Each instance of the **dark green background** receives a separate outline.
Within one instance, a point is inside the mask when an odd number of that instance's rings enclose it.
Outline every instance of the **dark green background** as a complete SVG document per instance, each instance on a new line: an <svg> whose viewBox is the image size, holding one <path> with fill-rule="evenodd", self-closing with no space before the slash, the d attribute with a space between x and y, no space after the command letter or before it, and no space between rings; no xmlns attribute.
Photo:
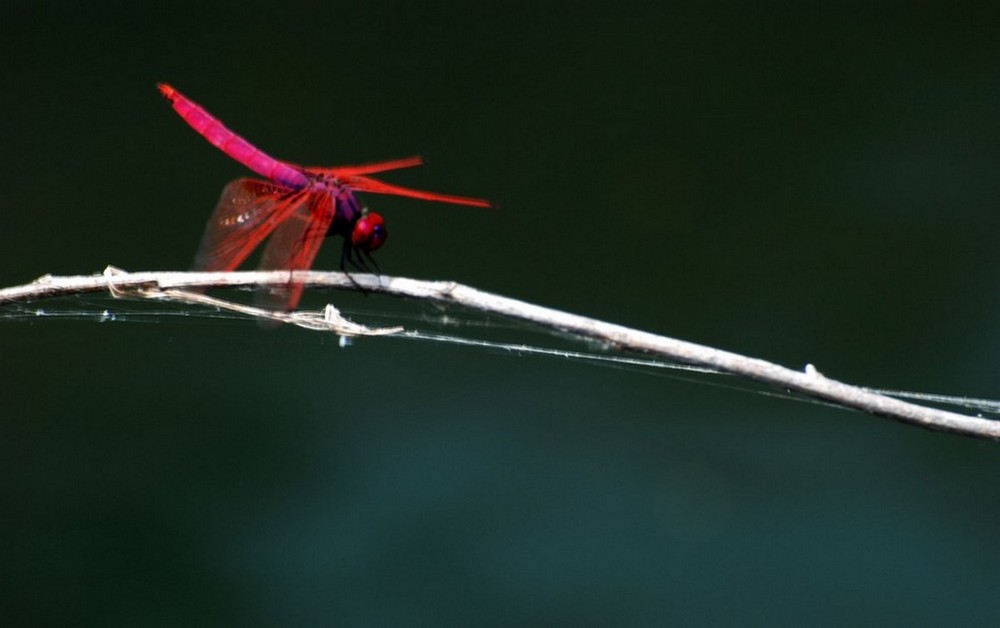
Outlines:
<svg viewBox="0 0 1000 628"><path fill-rule="evenodd" d="M13 2L0 7L0 157L3 175L0 286L19 284L44 273L90 274L110 263L132 270L186 269L217 194L242 169L191 132L154 91L156 81L170 81L276 157L329 166L423 153L430 165L386 177L402 184L494 199L502 209L488 212L386 197L366 199L388 218L392 235L378 259L388 274L460 281L507 295L801 367L809 361L831 376L871 386L998 398L998 200L1000 196L1000 12L956 3L457 3ZM346 351L314 332L166 317L153 324L52 321L0 323L0 610L7 625L510 625L821 624L990 625L1000 613L1000 457L995 444L928 432L840 410L591 365L396 340L360 341ZM307 304L368 311L399 307L387 298L311 293ZM336 267L337 245L322 251L316 267Z"/></svg>

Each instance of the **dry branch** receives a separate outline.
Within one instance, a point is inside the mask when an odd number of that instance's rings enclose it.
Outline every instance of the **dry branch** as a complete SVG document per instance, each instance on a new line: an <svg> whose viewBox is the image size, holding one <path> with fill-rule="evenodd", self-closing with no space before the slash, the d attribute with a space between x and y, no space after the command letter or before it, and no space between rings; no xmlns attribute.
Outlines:
<svg viewBox="0 0 1000 628"><path fill-rule="evenodd" d="M472 309L530 322L618 349L717 370L799 393L832 404L934 430L1000 441L1000 421L958 414L903 401L827 378L809 364L804 371L796 371L762 360L588 318L492 294L453 282L425 281L384 276L354 275L353 280L342 273L311 271L296 273L296 279L311 287L356 289L448 304L456 304ZM190 290L214 287L283 286L290 280L287 272L221 272L215 273L159 272L127 273L110 268L103 275L58 277L47 275L29 284L0 290L0 305L82 293L110 291L115 296L130 295L189 303L234 310L250 315L315 329L328 329L343 336L399 333L403 328L369 329L343 319L332 306L321 312L273 312L212 298Z"/></svg>

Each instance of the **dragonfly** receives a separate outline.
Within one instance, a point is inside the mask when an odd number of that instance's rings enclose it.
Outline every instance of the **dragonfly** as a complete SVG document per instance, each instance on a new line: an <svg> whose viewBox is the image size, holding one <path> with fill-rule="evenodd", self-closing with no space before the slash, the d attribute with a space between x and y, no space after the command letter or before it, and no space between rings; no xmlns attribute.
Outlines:
<svg viewBox="0 0 1000 628"><path fill-rule="evenodd" d="M158 89L181 118L210 143L264 179L239 178L226 185L208 221L192 267L195 271L233 271L267 238L259 265L260 270L289 270L289 282L283 286L258 293L257 302L273 309L294 310L301 299L304 287L293 271L309 270L327 235L344 237L339 267L346 273L346 265L371 273L368 263L379 270L371 254L386 242L388 231L382 216L362 206L355 194L359 192L393 195L451 204L488 208L491 204L488 200L419 190L386 183L368 175L422 165L422 157L416 156L366 164L329 167L307 167L271 157L225 126L219 119L166 83L159 83Z"/></svg>

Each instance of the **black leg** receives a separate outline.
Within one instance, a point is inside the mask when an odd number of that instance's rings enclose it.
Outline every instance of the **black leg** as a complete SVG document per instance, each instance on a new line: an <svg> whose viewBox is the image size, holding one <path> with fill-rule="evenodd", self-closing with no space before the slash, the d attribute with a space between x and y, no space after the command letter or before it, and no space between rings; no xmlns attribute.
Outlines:
<svg viewBox="0 0 1000 628"><path fill-rule="evenodd" d="M364 272L368 273L372 272L366 263L362 256L363 250L359 249L353 249L354 256L353 254L352 262L355 266L355 267Z"/></svg>
<svg viewBox="0 0 1000 628"><path fill-rule="evenodd" d="M352 256L353 248L349 238L345 238L341 254L340 269L348 278L355 287L364 294L367 295L367 291L358 283L347 269L346 267L348 263L356 266Z"/></svg>
<svg viewBox="0 0 1000 628"><path fill-rule="evenodd" d="M382 274L380 268L375 260L368 251L361 251L361 254L371 263L375 270L375 274L380 275Z"/></svg>

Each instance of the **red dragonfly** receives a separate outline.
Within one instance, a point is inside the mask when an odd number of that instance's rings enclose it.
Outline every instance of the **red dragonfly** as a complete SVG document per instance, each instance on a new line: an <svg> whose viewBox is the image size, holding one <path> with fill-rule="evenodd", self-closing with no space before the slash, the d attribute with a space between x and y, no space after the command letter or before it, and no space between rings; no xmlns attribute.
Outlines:
<svg viewBox="0 0 1000 628"><path fill-rule="evenodd" d="M306 167L272 158L226 127L218 119L169 85L160 83L158 88L185 122L217 148L267 180L244 178L234 180L225 187L207 225L193 265L195 271L234 271L266 237L270 236L259 265L260 270L309 270L326 236L339 235L344 237L340 266L343 271L347 263L361 270L369 271L366 259L378 269L370 254L384 244L388 234L383 217L362 208L353 192L380 193L475 207L491 207L487 200L428 192L389 184L366 175L421 165L422 159L418 156L368 164L333 167ZM279 309L294 310L302 296L303 286L291 277L288 285L263 294L257 299Z"/></svg>

